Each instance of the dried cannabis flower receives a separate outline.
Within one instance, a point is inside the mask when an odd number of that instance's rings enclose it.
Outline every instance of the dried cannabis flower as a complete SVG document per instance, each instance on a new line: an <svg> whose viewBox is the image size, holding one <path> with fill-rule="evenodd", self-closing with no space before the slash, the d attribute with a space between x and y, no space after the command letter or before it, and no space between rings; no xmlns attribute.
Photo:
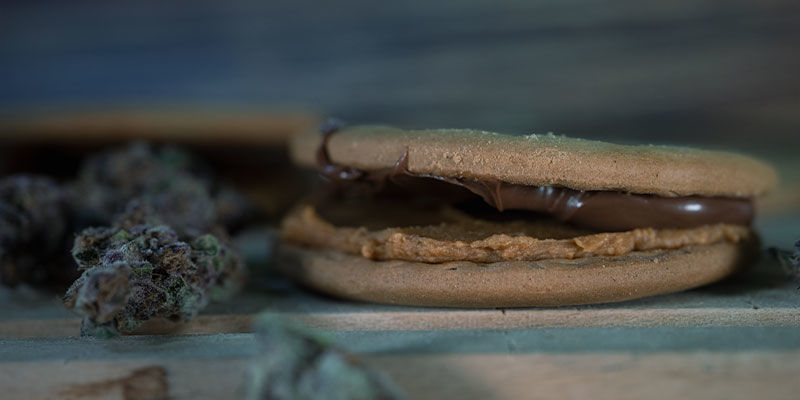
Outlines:
<svg viewBox="0 0 800 400"><path fill-rule="evenodd" d="M251 400L260 399L321 399L325 400L364 399L400 399L404 397L387 378L361 364L358 359L334 347L328 341L306 328L291 323L269 313L262 313L255 322L256 338L258 353L254 359L253 367L246 386L246 398Z"/></svg>
<svg viewBox="0 0 800 400"><path fill-rule="evenodd" d="M169 225L182 237L199 235L214 230L219 226L230 227L231 221L247 213L251 205L242 198L234 196L233 191L217 186L196 160L187 153L178 149L166 146L155 149L145 143L135 143L125 148L98 154L86 160L73 187L73 195L84 219L91 225L108 225L117 214L126 211L131 200L149 210L149 214L160 216L160 222Z"/></svg>
<svg viewBox="0 0 800 400"><path fill-rule="evenodd" d="M137 143L123 149L99 154L88 159L71 194L84 220L111 227L87 228L75 238L72 255L83 275L74 283L65 296L65 304L84 317L83 335L108 336L132 331L150 318L159 317L177 321L187 321L194 317L210 300L229 298L243 283L245 272L242 259L230 245L226 227L246 213L251 205L235 192L215 185L188 154L174 148L164 147L155 150L145 143Z"/></svg>
<svg viewBox="0 0 800 400"><path fill-rule="evenodd" d="M129 229L117 227L87 228L76 237L72 253L82 275L68 290L64 300L67 307L83 316L82 335L106 337L132 331L150 318L161 317L177 322L191 320L208 302L210 297L219 298L235 292L243 281L244 266L237 254L213 235L208 234L197 237L187 243L180 240L176 232L167 226L137 225Z"/></svg>
<svg viewBox="0 0 800 400"><path fill-rule="evenodd" d="M65 192L53 180L40 176L16 175L0 179L0 281L4 284L12 287L22 283L40 286L47 285L59 285L74 279L75 272L69 261L67 249L70 235L69 210L67 205Z"/></svg>
<svg viewBox="0 0 800 400"><path fill-rule="evenodd" d="M188 153L167 146L155 149L144 143L136 143L125 148L99 154L87 159L76 183L72 186L71 197L84 223L105 226L85 229L75 239L72 256L83 274L70 288L64 298L66 306L83 316L82 335L111 336L132 331L151 318L158 317L178 321L189 321L210 301L229 297L243 284L245 272L243 260L230 245L226 228L249 211L250 204L235 192L215 185Z"/></svg>

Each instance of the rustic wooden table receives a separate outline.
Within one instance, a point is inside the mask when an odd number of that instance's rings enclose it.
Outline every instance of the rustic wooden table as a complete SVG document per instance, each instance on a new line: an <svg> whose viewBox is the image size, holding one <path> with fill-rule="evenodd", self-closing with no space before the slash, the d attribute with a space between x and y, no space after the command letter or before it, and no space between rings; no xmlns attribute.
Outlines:
<svg viewBox="0 0 800 400"><path fill-rule="evenodd" d="M302 291L280 280L262 282L264 291L251 290L228 304L216 304L186 326L154 324L140 334L108 340L78 337L80 321L62 308L56 298L29 291L0 291L0 386L3 399L113 398L144 399L153 394L167 394L174 399L229 398L239 393L254 346L250 325L254 314L266 308L323 330L341 345L387 373L412 398L667 398L796 398L800 384L800 290L784 274L778 263L766 255L745 274L705 288L622 303L574 307L479 310L420 308L363 304L333 299ZM789 246L800 224L800 213L769 216L758 223L766 245Z"/></svg>

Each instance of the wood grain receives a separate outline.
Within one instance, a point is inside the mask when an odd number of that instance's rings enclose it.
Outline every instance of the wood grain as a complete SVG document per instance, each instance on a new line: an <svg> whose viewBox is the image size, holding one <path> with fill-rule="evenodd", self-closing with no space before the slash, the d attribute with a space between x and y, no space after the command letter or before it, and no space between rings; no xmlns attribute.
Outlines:
<svg viewBox="0 0 800 400"><path fill-rule="evenodd" d="M800 311L796 308L757 310L750 308L705 308L696 310L657 309L653 310L603 310L589 311L567 310L440 310L429 312L390 312L322 313L282 313L285 317L325 331L374 331L421 330L506 329L634 327L785 326L800 326ZM151 321L132 334L137 335L151 335L168 334L172 335L234 333L250 333L253 315L202 315L185 324L178 324L163 320ZM80 320L76 318L61 319L0 321L0 338L77 336L80 332Z"/></svg>
<svg viewBox="0 0 800 400"><path fill-rule="evenodd" d="M783 353L757 352L727 353L662 353L641 355L627 354L599 354L519 355L512 357L505 355L386 356L368 357L371 363L387 372L400 386L408 388L409 397L417 399L455 398L466 399L661 399L691 398L704 399L750 399L754 398L795 399L800 385L794 378L800 370L799 351Z"/></svg>
<svg viewBox="0 0 800 400"><path fill-rule="evenodd" d="M768 334L769 330L750 330L738 343L714 349L682 349L676 344L698 334L690 329L681 334L637 339L638 346L650 342L650 347L638 347L634 352L611 344L625 342L624 331L600 331L595 342L584 331L523 331L514 333L490 332L455 335L440 332L436 341L424 333L412 333L401 339L391 336L376 337L353 333L336 337L342 345L360 353L367 363L387 374L414 399L458 398L471 399L564 398L632 399L641 397L660 399L679 398L748 399L757 396L773 399L792 399L800 387L795 377L800 370L800 347L795 339L793 346L775 348L749 347L743 342L761 338L773 340L781 336ZM27 354L0 358L0 385L4 390L4 399L62 399L76 387L113 387L112 391L96 393L97 397L85 396L80 398L125 398L118 383L144 369L165 371L170 399L230 398L238 394L249 368L249 358L254 348L253 335L199 335L182 337L128 337L113 341L62 339L36 339L0 341L3 346L14 346L28 350ZM706 333L727 342L740 333L717 329ZM442 346L449 338L462 343L449 351ZM566 347L558 342L573 343L579 347ZM487 347L477 343L495 343Z"/></svg>

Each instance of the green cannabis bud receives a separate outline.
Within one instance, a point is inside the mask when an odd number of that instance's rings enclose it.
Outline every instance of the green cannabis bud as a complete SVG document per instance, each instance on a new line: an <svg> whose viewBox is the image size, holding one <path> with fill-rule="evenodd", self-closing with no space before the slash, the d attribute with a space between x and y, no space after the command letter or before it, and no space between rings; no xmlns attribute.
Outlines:
<svg viewBox="0 0 800 400"><path fill-rule="evenodd" d="M29 175L15 175L0 179L0 282L11 287L24 283L36 286L58 286L73 279L76 273L68 258L68 244L71 232L68 204L64 190L49 178Z"/></svg>
<svg viewBox="0 0 800 400"><path fill-rule="evenodd" d="M72 255L82 274L67 291L64 299L65 305L83 317L82 335L107 337L132 331L151 318L160 317L178 322L192 320L211 298L224 297L236 291L243 282L244 265L236 252L211 234L201 235L187 242L181 241L178 234L168 226L139 224L128 228L118 227L87 228L75 238Z"/></svg>
<svg viewBox="0 0 800 400"><path fill-rule="evenodd" d="M270 313L263 313L256 319L255 324L257 353L253 360L253 366L248 377L245 389L247 400L264 399L311 399L334 400L400 399L405 398L386 377L362 364L356 357L337 348L329 341L309 329L284 320Z"/></svg>

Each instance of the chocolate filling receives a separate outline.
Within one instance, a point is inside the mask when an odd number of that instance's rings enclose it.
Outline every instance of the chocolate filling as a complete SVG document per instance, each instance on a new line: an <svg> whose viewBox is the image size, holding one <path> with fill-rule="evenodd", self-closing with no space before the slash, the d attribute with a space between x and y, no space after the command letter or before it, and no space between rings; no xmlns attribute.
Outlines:
<svg viewBox="0 0 800 400"><path fill-rule="evenodd" d="M329 139L339 126L329 124L323 127L323 139L316 153L318 171L326 178L339 184L367 183L377 190L384 188L388 183L411 190L429 191L437 182L463 188L479 196L489 205L499 210L522 210L549 214L562 221L579 226L602 231L623 231L638 228L687 228L720 223L749 225L754 215L753 203L747 199L692 196L669 198L659 196L608 191L584 191L558 187L512 184L493 179L479 179L446 177L429 174L414 173L408 170L408 152L404 154L393 167L370 171L334 164L330 159L327 149Z"/></svg>

